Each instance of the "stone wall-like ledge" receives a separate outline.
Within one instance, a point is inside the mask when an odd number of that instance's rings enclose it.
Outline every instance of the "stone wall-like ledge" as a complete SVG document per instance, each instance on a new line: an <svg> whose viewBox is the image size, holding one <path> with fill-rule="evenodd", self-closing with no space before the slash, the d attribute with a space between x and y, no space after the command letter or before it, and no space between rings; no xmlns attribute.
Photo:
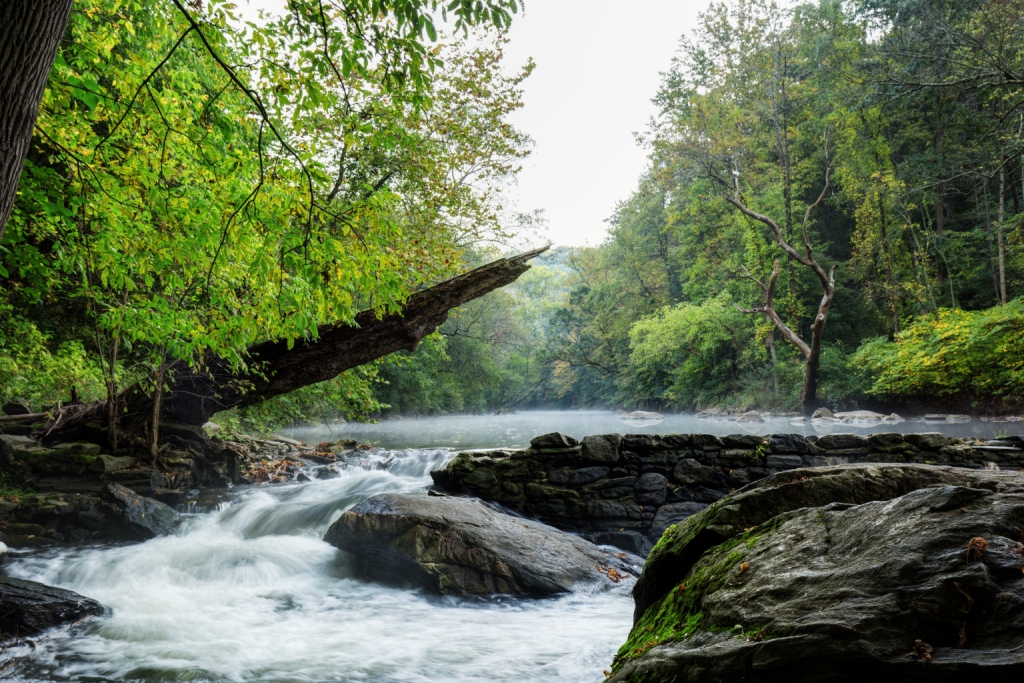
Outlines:
<svg viewBox="0 0 1024 683"><path fill-rule="evenodd" d="M443 469L431 473L437 489L480 497L562 529L577 532L597 543L614 545L644 555L669 527L737 489L782 470L852 463L917 463L975 468L1021 469L1024 465L1024 439L1017 437L985 441L956 439L935 433L832 434L820 437L793 434L716 436L704 434L653 435L602 435L585 437L581 442L556 432L532 439L530 449L462 452Z"/></svg>

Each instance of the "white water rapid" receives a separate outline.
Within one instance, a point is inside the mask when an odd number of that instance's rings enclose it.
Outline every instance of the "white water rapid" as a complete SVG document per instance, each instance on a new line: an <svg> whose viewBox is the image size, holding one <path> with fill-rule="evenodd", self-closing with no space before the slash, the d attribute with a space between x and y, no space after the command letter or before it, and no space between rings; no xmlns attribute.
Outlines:
<svg viewBox="0 0 1024 683"><path fill-rule="evenodd" d="M40 642L35 652L23 647L5 654L22 658L14 676L25 681L238 681L306 682L334 681L401 682L598 682L630 628L632 608L629 583L608 592L541 600L436 598L411 590L389 588L351 578L344 555L321 540L326 528L346 510L376 492L423 492L431 469L440 468L454 453L444 448L369 453L361 465L349 465L338 479L237 490L213 511L189 515L176 534L139 544L40 551L15 556L4 567L5 573L77 591L104 604L110 613ZM385 455L396 456L387 470L378 468Z"/></svg>

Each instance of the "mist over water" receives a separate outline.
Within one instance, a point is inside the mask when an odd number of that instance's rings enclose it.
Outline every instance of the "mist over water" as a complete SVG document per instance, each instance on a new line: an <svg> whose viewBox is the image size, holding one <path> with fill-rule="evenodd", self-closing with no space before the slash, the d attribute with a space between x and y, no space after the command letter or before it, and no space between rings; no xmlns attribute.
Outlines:
<svg viewBox="0 0 1024 683"><path fill-rule="evenodd" d="M312 443L350 438L366 441L384 448L409 448L425 445L463 449L527 447L532 437L556 431L578 438L595 434L680 434L695 433L723 435L741 433L755 434L796 433L807 435L849 432L866 434L874 432L940 432L949 436L991 438L1005 434L1024 434L1024 422L985 422L978 420L953 424L914 418L895 424L825 424L817 423L795 424L792 417L768 416L760 423L738 423L735 417L701 417L691 414L666 414L659 420L632 420L612 411L553 411L532 411L495 415L453 415L384 420L377 424L339 423L290 429L282 433Z"/></svg>
<svg viewBox="0 0 1024 683"><path fill-rule="evenodd" d="M39 681L402 681L597 681L629 631L632 609L629 582L609 592L542 600L437 598L414 590L390 588L352 579L346 556L320 540L326 530L346 509L379 492L425 492L430 470L442 467L455 452L442 448L371 452L337 479L236 490L216 511L189 516L176 535L133 545L54 550L17 556L4 567L6 573L74 590L102 602L111 612L43 642L35 653L25 646L7 654L23 657L14 680ZM388 455L396 456L386 470L378 468Z"/></svg>

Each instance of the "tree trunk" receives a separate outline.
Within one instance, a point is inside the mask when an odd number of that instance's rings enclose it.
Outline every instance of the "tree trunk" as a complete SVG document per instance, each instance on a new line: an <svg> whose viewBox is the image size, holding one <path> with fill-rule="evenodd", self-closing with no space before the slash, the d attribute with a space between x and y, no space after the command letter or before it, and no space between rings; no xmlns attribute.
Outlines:
<svg viewBox="0 0 1024 683"><path fill-rule="evenodd" d="M21 173L29 148L40 102L55 58L58 46L66 28L73 0L3 0L0 4L0 242L2 242L5 226L11 214Z"/></svg>
<svg viewBox="0 0 1024 683"><path fill-rule="evenodd" d="M821 341L819 336L813 336L810 355L806 358L804 382L801 397L802 413L809 418L819 406L819 401L817 397L818 378L820 367Z"/></svg>
<svg viewBox="0 0 1024 683"><path fill-rule="evenodd" d="M218 358L209 358L204 372L195 371L182 361L166 363L164 381L167 389L159 395L149 390L148 383L140 383L128 388L118 396L118 404L125 407L120 421L126 431L139 435L148 434L154 411L154 401L159 401L159 421L201 426L217 412L231 408L252 405L312 384L332 379L344 371L367 363L399 350L414 350L421 339L445 322L449 310L514 281L530 268L528 261L548 249L544 248L494 262L414 294L403 307L401 314L391 314L378 318L372 309L356 316L355 325L340 323L320 326L317 339L296 342L290 349L287 340L271 340L249 348L250 373L233 372L226 362ZM63 410L55 424L49 423L43 431L52 430L51 438L62 437L91 421L102 422L107 413L107 400Z"/></svg>
<svg viewBox="0 0 1024 683"><path fill-rule="evenodd" d="M814 321L811 327L811 344L805 354L805 372L804 385L801 397L803 413L810 418L820 404L817 397L818 376L820 368L820 360L824 331L828 315L834 296L834 267L829 273L827 284Z"/></svg>
<svg viewBox="0 0 1024 683"><path fill-rule="evenodd" d="M1005 275L1005 249L1003 235L1005 212L1005 156L1000 167L999 200L997 224L997 242L999 286L999 303L1004 304L1007 302L1007 297Z"/></svg>
<svg viewBox="0 0 1024 683"><path fill-rule="evenodd" d="M942 92L937 92L936 126L935 137L934 143L936 155L939 166L937 176L942 177L943 173L942 164L943 146L944 140ZM939 182L936 189L935 224L935 231L937 235L942 235L944 231L944 219L945 209L943 200L945 188L944 183Z"/></svg>
<svg viewBox="0 0 1024 683"><path fill-rule="evenodd" d="M992 279L994 295L995 300L998 305L1000 299L999 286L994 249L993 234L988 198L989 190L986 184L985 191L985 203L986 229L989 263L989 268Z"/></svg>
<svg viewBox="0 0 1024 683"><path fill-rule="evenodd" d="M156 466L159 452L159 430L166 369L166 351L164 351L159 360L159 365L155 368L153 377L154 385L153 392L151 396L152 406L151 412L150 443L149 449L152 466Z"/></svg>

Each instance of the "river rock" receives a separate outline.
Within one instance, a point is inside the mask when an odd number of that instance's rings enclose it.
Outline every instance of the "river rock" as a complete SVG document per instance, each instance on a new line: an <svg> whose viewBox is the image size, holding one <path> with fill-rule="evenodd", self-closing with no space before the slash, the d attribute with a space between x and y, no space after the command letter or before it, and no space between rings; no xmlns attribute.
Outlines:
<svg viewBox="0 0 1024 683"><path fill-rule="evenodd" d="M0 410L4 415L12 416L23 415L27 415L32 413L31 407L27 402L15 401L10 401L3 404Z"/></svg>
<svg viewBox="0 0 1024 683"><path fill-rule="evenodd" d="M128 456L123 456L119 457L101 454L90 464L90 470L101 473L110 473L117 472L131 468L137 462L135 458Z"/></svg>
<svg viewBox="0 0 1024 683"><path fill-rule="evenodd" d="M104 609L100 603L73 592L32 581L8 577L0 577L0 641L15 638L36 636L50 628L82 619L91 615L103 615Z"/></svg>
<svg viewBox="0 0 1024 683"><path fill-rule="evenodd" d="M753 411L749 411L740 415L737 419L737 423L763 423L764 420L760 413Z"/></svg>
<svg viewBox="0 0 1024 683"><path fill-rule="evenodd" d="M608 434L604 435L588 436L581 441L582 449L582 456L585 461L601 463L616 463L619 459L619 448L622 438L620 434Z"/></svg>
<svg viewBox="0 0 1024 683"><path fill-rule="evenodd" d="M868 439L864 436L850 433L838 433L821 436L815 443L816 447L820 450L832 450L862 448L866 449L869 445Z"/></svg>
<svg viewBox="0 0 1024 683"><path fill-rule="evenodd" d="M357 571L360 577L393 585L415 585L433 593L456 595L514 594L539 597L573 591L606 588L637 572L638 567L587 541L543 524L502 513L476 500L452 496L437 497L391 494L375 495L344 514L326 533L324 541L355 556Z"/></svg>
<svg viewBox="0 0 1024 683"><path fill-rule="evenodd" d="M572 437L556 432L535 437L531 441L531 447L535 449L570 449L578 446L578 442Z"/></svg>
<svg viewBox="0 0 1024 683"><path fill-rule="evenodd" d="M879 422L883 420L886 416L876 412L865 410L855 410L857 411L838 412L834 414L835 418L846 421Z"/></svg>
<svg viewBox="0 0 1024 683"><path fill-rule="evenodd" d="M702 683L715 681L790 682L1011 680L1024 674L1024 544L1017 540L1024 516L1024 483L1017 473L969 470L919 465L853 465L784 472L747 487L670 529L652 552L634 591L637 607L634 630L617 656L611 681Z"/></svg>
<svg viewBox="0 0 1024 683"><path fill-rule="evenodd" d="M775 454L802 454L807 453L812 449L805 436L798 434L775 434L768 437L768 448Z"/></svg>
<svg viewBox="0 0 1024 683"><path fill-rule="evenodd" d="M29 448L38 447L38 441L27 436L11 434L0 434L0 459L5 459L14 455L16 450L24 450Z"/></svg>
<svg viewBox="0 0 1024 683"><path fill-rule="evenodd" d="M109 483L107 487L107 492L104 498L105 510L121 523L127 533L145 539L170 534L180 521L180 516L176 511L165 504L147 497L140 496L126 487L116 483Z"/></svg>
<svg viewBox="0 0 1024 683"><path fill-rule="evenodd" d="M741 534L744 530L796 509L820 507L834 503L853 504L892 499L921 488L946 485L967 486L984 484L990 487L997 481L1012 483L1021 479L1016 473L920 465L878 464L874 465L845 465L787 470L755 482L722 499L678 525L668 529L651 552L642 574L633 590L635 605L634 620L639 619L650 606L683 579L704 552Z"/></svg>

